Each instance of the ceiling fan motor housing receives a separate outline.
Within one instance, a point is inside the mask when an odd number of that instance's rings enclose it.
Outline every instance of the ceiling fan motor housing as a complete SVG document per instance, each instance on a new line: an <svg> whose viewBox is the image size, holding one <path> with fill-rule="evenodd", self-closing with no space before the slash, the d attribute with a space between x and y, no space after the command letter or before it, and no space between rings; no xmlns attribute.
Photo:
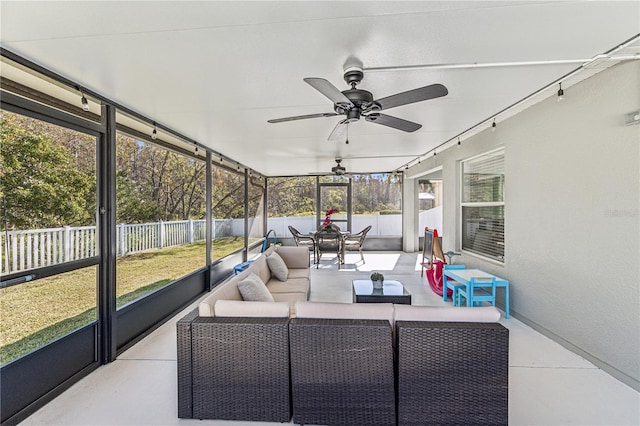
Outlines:
<svg viewBox="0 0 640 426"><path fill-rule="evenodd" d="M373 94L368 91L354 88L343 91L342 92L352 103L356 108L346 108L342 105L338 104L334 104L334 110L339 114L346 114L349 121L356 121L360 118L360 114L362 111L373 103Z"/></svg>
<svg viewBox="0 0 640 426"><path fill-rule="evenodd" d="M345 68L343 76L346 83L354 87L362 81L364 77L363 71L361 67L354 66L354 67Z"/></svg>

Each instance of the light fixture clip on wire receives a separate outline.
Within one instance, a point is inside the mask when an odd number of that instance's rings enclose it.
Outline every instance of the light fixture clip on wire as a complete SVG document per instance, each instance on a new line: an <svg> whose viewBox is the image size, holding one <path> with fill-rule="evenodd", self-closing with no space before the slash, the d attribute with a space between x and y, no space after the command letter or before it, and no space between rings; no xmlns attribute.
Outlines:
<svg viewBox="0 0 640 426"><path fill-rule="evenodd" d="M559 89L557 93L557 102L561 102L563 100L564 96L564 92L562 88L562 82L559 82Z"/></svg>
<svg viewBox="0 0 640 426"><path fill-rule="evenodd" d="M90 109L87 98L85 96L82 88L79 88L81 95L81 102L82 108L83 110L88 112Z"/></svg>

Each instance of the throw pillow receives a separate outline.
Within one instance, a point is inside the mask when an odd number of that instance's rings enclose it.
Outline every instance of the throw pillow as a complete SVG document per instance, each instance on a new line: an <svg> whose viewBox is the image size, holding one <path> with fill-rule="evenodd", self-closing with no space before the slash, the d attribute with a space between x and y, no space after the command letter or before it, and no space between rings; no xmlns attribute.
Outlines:
<svg viewBox="0 0 640 426"><path fill-rule="evenodd" d="M275 302L271 294L268 290L266 286L258 276L254 273L250 273L247 277L238 283L238 289L244 301L254 301Z"/></svg>
<svg viewBox="0 0 640 426"><path fill-rule="evenodd" d="M287 266L282 258L275 252L266 258L268 266L271 272L276 279L283 282L287 281L289 271Z"/></svg>

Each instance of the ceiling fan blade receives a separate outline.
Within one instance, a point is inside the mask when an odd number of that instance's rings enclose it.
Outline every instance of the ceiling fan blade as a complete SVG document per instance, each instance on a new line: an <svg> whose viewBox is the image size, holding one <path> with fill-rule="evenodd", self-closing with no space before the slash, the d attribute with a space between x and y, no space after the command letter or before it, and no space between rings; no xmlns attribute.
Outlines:
<svg viewBox="0 0 640 426"><path fill-rule="evenodd" d="M441 84L435 84L411 90L386 97L374 101L373 105L377 104L380 106L380 110L385 110L396 107L444 96L448 94L447 88Z"/></svg>
<svg viewBox="0 0 640 426"><path fill-rule="evenodd" d="M288 117L276 119L272 119L266 121L269 123L278 123L291 121L298 120L313 118L328 117L332 117L337 115L339 114L335 113L331 112L332 113L324 113L312 114L297 116Z"/></svg>
<svg viewBox="0 0 640 426"><path fill-rule="evenodd" d="M338 89L331 83L325 79L319 78L304 78L304 81L310 85L321 93L329 99L335 104L341 105L347 107L347 109L354 107L353 103Z"/></svg>
<svg viewBox="0 0 640 426"><path fill-rule="evenodd" d="M348 129L349 122L347 118L343 120L339 121L329 136L328 139L330 141L342 139L342 137L346 132Z"/></svg>
<svg viewBox="0 0 640 426"><path fill-rule="evenodd" d="M372 113L365 117L366 121L372 122L397 129L403 131L408 132L412 132L416 131L422 127L420 124L384 114Z"/></svg>

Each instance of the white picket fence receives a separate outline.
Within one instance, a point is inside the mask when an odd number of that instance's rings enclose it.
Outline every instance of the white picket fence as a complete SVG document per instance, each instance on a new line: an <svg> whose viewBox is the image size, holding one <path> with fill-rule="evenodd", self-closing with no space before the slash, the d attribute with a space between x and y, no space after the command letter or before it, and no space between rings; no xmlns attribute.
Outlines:
<svg viewBox="0 0 640 426"><path fill-rule="evenodd" d="M0 236L0 273L5 274L23 271L96 256L98 244L95 226L68 227L2 232ZM205 219L137 224L117 224L117 255L120 256L157 249L194 243L205 239ZM213 224L213 234L215 238L234 235L233 219L214 219Z"/></svg>
<svg viewBox="0 0 640 426"><path fill-rule="evenodd" d="M84 227L70 227L3 232L0 237L0 257L2 261L2 274L21 271L95 256L97 248L95 226L86 226Z"/></svg>
<svg viewBox="0 0 640 426"><path fill-rule="evenodd" d="M0 274L3 275L97 256L98 244L95 226L67 227L0 232ZM205 219L136 224L117 224L117 242L116 255L121 256L163 248L185 245L205 240ZM353 215L351 232L357 232L371 224L370 236L392 235L397 236L402 234L402 219L399 215ZM304 233L317 229L315 215L305 217L288 217L268 218L267 230L273 229L279 238L291 237L287 226L291 225ZM244 219L213 219L212 224L212 231L214 238L230 236L242 236L244 232ZM250 225L250 237L255 233Z"/></svg>

